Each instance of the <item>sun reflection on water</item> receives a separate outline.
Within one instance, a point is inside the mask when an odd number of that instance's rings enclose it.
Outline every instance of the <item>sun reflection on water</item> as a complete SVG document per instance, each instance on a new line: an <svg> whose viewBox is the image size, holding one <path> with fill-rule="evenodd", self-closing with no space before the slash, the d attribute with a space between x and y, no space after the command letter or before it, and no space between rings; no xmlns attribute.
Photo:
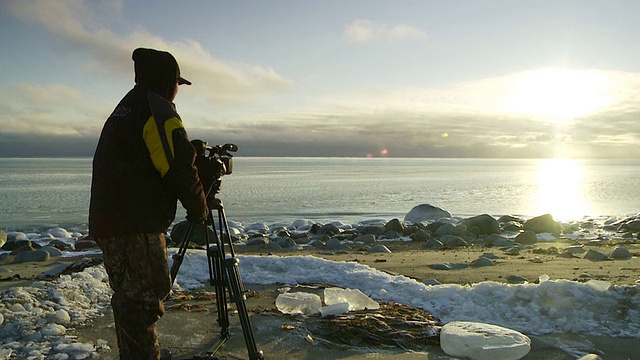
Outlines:
<svg viewBox="0 0 640 360"><path fill-rule="evenodd" d="M537 180L538 188L533 199L534 203L535 214L544 214L549 213L557 220L573 220L578 219L586 215L588 211L584 196L583 181L584 174L577 160L570 159L547 159L541 160L537 176Z"/></svg>

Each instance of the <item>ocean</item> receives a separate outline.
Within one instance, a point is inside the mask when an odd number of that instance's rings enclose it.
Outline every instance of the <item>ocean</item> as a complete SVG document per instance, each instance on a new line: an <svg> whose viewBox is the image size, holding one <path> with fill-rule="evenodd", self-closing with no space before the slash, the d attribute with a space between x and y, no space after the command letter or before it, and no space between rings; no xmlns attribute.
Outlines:
<svg viewBox="0 0 640 360"><path fill-rule="evenodd" d="M498 216L508 214L529 217L550 213L558 220L577 220L587 217L624 216L640 212L640 160L500 159L346 158L280 158L235 156L233 174L223 176L221 191L217 196L224 201L228 220L239 222L289 223L300 218L321 222L340 221L347 223L373 219L403 218L414 206L426 203L443 208L456 216L464 217L482 214ZM2 158L0 162L0 228L7 229L35 226L86 224L90 196L91 158L56 158L34 159ZM184 210L179 210L175 221L184 220Z"/></svg>

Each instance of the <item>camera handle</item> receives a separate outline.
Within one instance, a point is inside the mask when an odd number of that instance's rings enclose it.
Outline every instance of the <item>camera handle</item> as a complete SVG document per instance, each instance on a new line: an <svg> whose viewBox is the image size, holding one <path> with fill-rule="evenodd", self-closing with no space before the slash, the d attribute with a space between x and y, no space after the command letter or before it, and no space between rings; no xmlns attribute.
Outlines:
<svg viewBox="0 0 640 360"><path fill-rule="evenodd" d="M206 251L208 262L210 283L215 289L218 318L218 323L221 328L220 337L209 349L206 357L194 357L194 359L216 359L213 356L230 336L229 325L229 316L227 298L227 290L230 302L235 302L239 316L245 342L250 360L264 360L263 353L257 347L247 311L245 291L238 267L239 260L235 255L223 202L215 197L215 192L211 191L215 183L219 183L219 179L212 184L207 193L209 208L209 214L208 218L214 234L214 244L210 244L209 233L205 228ZM173 257L174 261L171 268L171 280L173 284L193 233L194 224L189 224L178 251ZM215 220L212 213L216 209L219 234L216 230ZM229 256L227 256L225 249L229 249Z"/></svg>

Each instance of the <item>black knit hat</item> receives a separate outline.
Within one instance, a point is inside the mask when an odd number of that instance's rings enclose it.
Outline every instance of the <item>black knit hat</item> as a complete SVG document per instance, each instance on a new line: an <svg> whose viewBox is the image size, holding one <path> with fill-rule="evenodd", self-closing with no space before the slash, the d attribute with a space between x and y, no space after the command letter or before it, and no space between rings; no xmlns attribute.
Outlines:
<svg viewBox="0 0 640 360"><path fill-rule="evenodd" d="M180 76L180 70L176 59L168 52L144 48L138 48L133 51L132 58L134 62L135 80L136 83L153 83L160 79L175 79L179 85L191 85L192 83Z"/></svg>

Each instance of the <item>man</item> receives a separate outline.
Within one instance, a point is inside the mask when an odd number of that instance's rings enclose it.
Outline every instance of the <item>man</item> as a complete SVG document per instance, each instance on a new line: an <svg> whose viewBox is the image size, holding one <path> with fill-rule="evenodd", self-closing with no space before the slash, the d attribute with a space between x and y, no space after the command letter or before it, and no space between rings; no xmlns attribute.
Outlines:
<svg viewBox="0 0 640 360"><path fill-rule="evenodd" d="M192 84L180 76L180 71L176 60L169 52L138 48L133 53L136 84L120 102L105 123L94 155L89 220L90 233L102 250L110 284L114 292L112 298L115 326L121 359L161 359L157 335L157 322L164 312L163 301L170 292L171 282L164 234L174 220L178 199L187 210L187 220L193 223L202 223L209 214L205 195L194 164L195 153L173 102L180 84Z"/></svg>

